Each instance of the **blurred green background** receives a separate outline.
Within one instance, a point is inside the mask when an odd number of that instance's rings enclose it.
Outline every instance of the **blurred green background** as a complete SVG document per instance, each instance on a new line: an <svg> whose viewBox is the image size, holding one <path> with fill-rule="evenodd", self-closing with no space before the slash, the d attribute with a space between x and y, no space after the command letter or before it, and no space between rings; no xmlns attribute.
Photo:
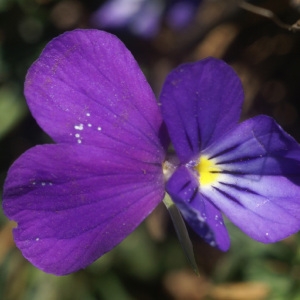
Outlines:
<svg viewBox="0 0 300 300"><path fill-rule="evenodd" d="M165 208L161 205L137 230L118 246L86 269L65 277L58 277L43 273L29 264L14 245L11 232L13 226L0 211L0 299L9 300L123 300L178 299L185 300L207 299L300 300L300 234L294 235L279 243L266 245L251 240L228 222L232 243L230 251L223 253L207 245L191 232L197 261L199 265L200 277L194 275L183 253ZM159 24L159 31L151 38L138 37L125 30L113 30L134 54L154 90L158 94L167 73L182 62L198 60L210 56L222 58L234 67L242 80L245 92L245 101L242 119L263 113L274 117L284 129L300 141L299 111L300 107L300 32L292 32L281 28L270 20L241 9L236 0L203 0L188 26L179 30L169 28L163 17ZM90 15L105 1L63 0L0 0L0 182L2 187L9 165L23 152L34 145L49 142L49 138L41 130L30 115L23 94L23 85L26 71L50 39L67 30L90 27ZM272 10L285 24L294 24L300 17L300 0L264 0L250 3Z"/></svg>

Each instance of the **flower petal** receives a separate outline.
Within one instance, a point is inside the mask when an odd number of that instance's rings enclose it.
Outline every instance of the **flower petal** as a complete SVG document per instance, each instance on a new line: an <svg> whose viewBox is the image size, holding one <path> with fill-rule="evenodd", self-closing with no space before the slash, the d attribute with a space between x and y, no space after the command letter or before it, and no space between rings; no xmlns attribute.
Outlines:
<svg viewBox="0 0 300 300"><path fill-rule="evenodd" d="M193 173L187 168L181 165L175 172L166 184L166 189L169 194L176 205L180 210L185 219L195 232L211 245L217 247L222 250L228 250L230 243L228 233L224 224L222 216L219 210L201 194L199 193L199 189L197 179Z"/></svg>
<svg viewBox="0 0 300 300"><path fill-rule="evenodd" d="M14 163L9 172L5 183L3 208L7 216L17 222L18 226L14 231L14 237L17 245L28 260L44 271L58 275L67 274L85 267L115 246L134 230L162 199L164 195L164 186L161 165L142 162L122 154L117 150L100 149L92 146L60 145L45 145L32 148L24 154Z"/></svg>
<svg viewBox="0 0 300 300"><path fill-rule="evenodd" d="M150 161L162 159L161 143L158 138L160 131L162 120L154 95L143 74L131 54L120 40L111 34L96 30L75 30L64 34L53 40L48 44L37 61L30 68L27 75L25 85L25 94L28 104L33 115L41 127L57 142L70 143L77 143L113 149L117 148L124 153L134 151L135 158Z"/></svg>
<svg viewBox="0 0 300 300"><path fill-rule="evenodd" d="M242 123L233 130L225 135L202 152L214 160L216 167L220 169L217 179L211 186L201 187L201 193L206 197L228 216L232 221L252 238L265 243L278 241L300 230L300 147L296 141L282 130L271 118L264 116L258 116Z"/></svg>
<svg viewBox="0 0 300 300"><path fill-rule="evenodd" d="M180 66L169 74L163 87L160 98L163 117L166 124L172 141L177 154L181 162L185 163L198 156L201 150L220 137L226 132L236 125L239 119L243 100L243 92L240 80L231 67L230 67L222 61L212 58L208 58L196 63L186 64Z"/></svg>

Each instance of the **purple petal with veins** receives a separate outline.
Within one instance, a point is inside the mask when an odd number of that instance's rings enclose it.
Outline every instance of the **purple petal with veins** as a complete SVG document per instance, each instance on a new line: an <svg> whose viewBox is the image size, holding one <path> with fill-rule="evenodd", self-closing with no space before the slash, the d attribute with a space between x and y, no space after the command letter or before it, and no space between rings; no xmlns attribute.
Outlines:
<svg viewBox="0 0 300 300"><path fill-rule="evenodd" d="M222 61L212 58L208 58L195 63L181 65L169 74L164 84L160 97L162 112L166 124L173 144L177 154L182 163L186 163L191 160L198 157L201 150L205 148L212 142L236 125L240 117L243 98L243 90L239 79L233 70L226 64Z"/></svg>
<svg viewBox="0 0 300 300"><path fill-rule="evenodd" d="M157 138L162 127L162 119L153 93L142 72L131 54L120 40L111 34L96 30L78 30L68 32L53 40L47 45L40 57L30 68L27 75L25 85L25 94L30 110L41 127L57 142L90 145L113 149L118 148L141 159L151 161L162 161L162 152L161 141Z"/></svg>
<svg viewBox="0 0 300 300"><path fill-rule="evenodd" d="M240 124L202 152L202 154L211 158L215 163L217 179L209 187L201 189L201 193L205 196L229 217L229 219L254 239L264 242L273 242L284 238L298 231L300 226L300 204L299 200L300 190L300 146L276 124L274 120L265 116L258 116Z"/></svg>
<svg viewBox="0 0 300 300"><path fill-rule="evenodd" d="M118 244L135 229L164 197L164 182L162 170L167 139L165 135L161 115L153 93L132 55L116 37L104 32L93 30L77 30L63 34L49 43L39 58L28 71L25 84L25 95L32 114L40 125L58 144L38 146L27 151L10 168L4 185L3 207L6 215L19 225L14 231L14 237L17 245L28 260L44 271L59 275L70 273L85 267Z"/></svg>
<svg viewBox="0 0 300 300"><path fill-rule="evenodd" d="M164 194L163 178L160 165L142 162L127 156L120 155L119 151L83 145L79 147L75 145L59 144L38 146L28 151L19 158L10 169L4 187L4 200L3 207L7 216L17 222L18 226L14 231L14 237L16 244L29 261L44 271L59 275L67 274L85 267L115 246L134 230L162 199Z"/></svg>
<svg viewBox="0 0 300 300"><path fill-rule="evenodd" d="M181 165L167 183L166 185L166 189L181 212L184 218L196 233L203 238L206 242L223 250L228 250L230 242L228 233L224 224L221 212L199 191L198 181L194 174L187 168Z"/></svg>

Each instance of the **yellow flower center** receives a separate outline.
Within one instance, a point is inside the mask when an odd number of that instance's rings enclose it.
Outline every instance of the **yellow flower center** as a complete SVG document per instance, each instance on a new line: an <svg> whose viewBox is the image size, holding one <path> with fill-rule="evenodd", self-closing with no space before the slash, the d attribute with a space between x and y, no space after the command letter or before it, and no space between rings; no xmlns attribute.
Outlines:
<svg viewBox="0 0 300 300"><path fill-rule="evenodd" d="M199 180L200 186L210 185L214 182L216 181L220 174L218 173L222 170L217 167L216 166L214 161L207 158L208 157L202 156L200 159L199 164L194 167L198 171L199 175Z"/></svg>

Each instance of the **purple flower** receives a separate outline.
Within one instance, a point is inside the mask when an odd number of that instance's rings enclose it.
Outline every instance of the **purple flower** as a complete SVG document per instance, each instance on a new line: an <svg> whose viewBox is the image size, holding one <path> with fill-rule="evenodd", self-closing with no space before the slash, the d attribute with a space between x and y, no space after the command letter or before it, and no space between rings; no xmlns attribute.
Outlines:
<svg viewBox="0 0 300 300"><path fill-rule="evenodd" d="M240 81L231 68L221 61L214 59L207 59L197 63L180 66L170 74L167 78L160 97L163 117L180 163L177 169L166 185L166 189L190 226L210 244L224 250L229 249L229 238L223 222L221 211L235 224L253 239L266 243L278 241L298 231L300 226L300 147L296 141L290 136L271 118L263 115L238 123L243 99L243 91Z"/></svg>
<svg viewBox="0 0 300 300"><path fill-rule="evenodd" d="M108 1L95 12L91 17L91 25L97 28L101 28L122 29L126 28L134 34L146 37L147 38L156 35L159 29L159 23L164 7L163 3L159 0L111 0Z"/></svg>
<svg viewBox="0 0 300 300"><path fill-rule="evenodd" d="M238 124L243 97L242 86L235 72L222 61L210 58L196 63L183 65L174 70L167 78L160 97L161 111L150 88L136 62L124 45L113 35L95 30L76 30L62 35L49 43L39 58L28 71L25 84L25 95L32 114L43 129L52 137L56 144L37 146L27 151L13 164L8 173L4 188L3 205L6 215L19 224L14 231L15 242L27 259L42 270L59 275L69 273L85 267L118 244L138 226L163 198L166 189L190 226L209 243L225 251L229 246L229 237L222 218L221 211L252 238L264 242L275 242L295 232L300 228L299 212L300 146L269 117L259 116ZM166 153L168 138L165 132L162 116L166 124L178 158L169 162Z"/></svg>
<svg viewBox="0 0 300 300"><path fill-rule="evenodd" d="M4 189L4 210L8 217L17 221L18 227L14 231L15 242L27 259L41 269L54 274L66 274L84 267L111 249L135 229L164 197L164 181L162 171L162 164L165 158L165 150L159 138L162 126L162 118L153 93L132 55L117 38L109 34L95 30L86 31L79 30L64 34L49 43L39 58L28 71L25 84L25 95L31 111L38 123L53 139L57 144L34 147L22 155L9 170Z"/></svg>
<svg viewBox="0 0 300 300"><path fill-rule="evenodd" d="M175 29L179 29L188 25L194 16L197 9L202 0L169 0L165 1L157 0L108 0L91 16L91 25L97 28L126 29L133 33L133 34L147 38L151 38L157 34L160 28L162 20L165 17L167 25Z"/></svg>

